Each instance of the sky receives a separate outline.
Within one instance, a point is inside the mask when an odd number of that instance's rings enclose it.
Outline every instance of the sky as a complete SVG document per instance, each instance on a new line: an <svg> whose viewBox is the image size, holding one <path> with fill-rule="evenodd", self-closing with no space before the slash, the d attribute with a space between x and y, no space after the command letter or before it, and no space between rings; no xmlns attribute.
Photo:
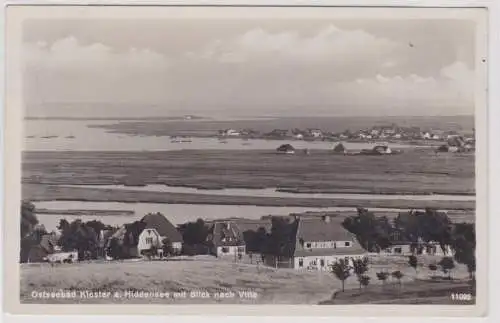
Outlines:
<svg viewBox="0 0 500 323"><path fill-rule="evenodd" d="M23 27L23 95L28 115L143 116L188 114L265 115L344 115L348 116L381 115L449 115L474 114L474 23L466 20L298 20L229 19L119 20L74 19L70 20L27 20Z"/></svg>

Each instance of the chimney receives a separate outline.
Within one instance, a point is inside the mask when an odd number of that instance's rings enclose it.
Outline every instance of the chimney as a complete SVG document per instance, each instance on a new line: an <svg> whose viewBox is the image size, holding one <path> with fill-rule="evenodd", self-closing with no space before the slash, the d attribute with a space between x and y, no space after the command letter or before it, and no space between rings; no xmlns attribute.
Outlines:
<svg viewBox="0 0 500 323"><path fill-rule="evenodd" d="M330 216L328 215L323 215L322 218L325 223L329 223L330 221Z"/></svg>

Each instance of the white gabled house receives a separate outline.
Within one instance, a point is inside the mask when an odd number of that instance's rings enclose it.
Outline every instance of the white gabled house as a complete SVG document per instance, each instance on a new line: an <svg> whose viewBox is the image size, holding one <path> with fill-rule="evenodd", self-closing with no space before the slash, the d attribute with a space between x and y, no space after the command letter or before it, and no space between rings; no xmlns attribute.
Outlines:
<svg viewBox="0 0 500 323"><path fill-rule="evenodd" d="M296 232L292 239L292 246L293 250L290 256L280 256L266 255L265 263L270 266L285 268L292 268L298 270L328 271L334 263L341 259L347 260L352 266L353 259L361 259L368 254L357 241L354 235L345 229L342 225L343 219L326 215L321 217L309 217L303 216L297 217L294 223L296 226Z"/></svg>
<svg viewBox="0 0 500 323"><path fill-rule="evenodd" d="M145 223L145 228L140 234L138 239L137 250L139 255L144 255L145 252L150 250L153 248L158 249L159 256L163 255L162 249L166 240L170 243L172 250L174 254L180 254L183 242L182 236L172 223L166 219L166 217L159 213L155 213L153 214L146 214L141 221Z"/></svg>
<svg viewBox="0 0 500 323"><path fill-rule="evenodd" d="M330 216L326 215L322 217L306 218L300 218L297 229L295 250L293 256L293 268L300 270L330 270L330 266L340 259L344 259L352 264L353 259L360 259L368 254L357 241L354 235L346 230L342 225L342 219L333 218Z"/></svg>

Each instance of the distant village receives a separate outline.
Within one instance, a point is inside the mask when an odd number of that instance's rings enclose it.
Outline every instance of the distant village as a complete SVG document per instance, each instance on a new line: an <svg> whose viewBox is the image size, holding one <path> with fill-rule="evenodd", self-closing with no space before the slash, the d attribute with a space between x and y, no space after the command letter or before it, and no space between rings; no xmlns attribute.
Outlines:
<svg viewBox="0 0 500 323"><path fill-rule="evenodd" d="M397 154L401 152L390 148L388 142L407 142L410 144L423 144L438 145L436 152L469 152L475 150L475 134L473 129L472 133L460 133L456 131L431 130L425 131L418 127L402 127L395 125L389 126L375 126L369 129L354 131L347 130L340 133L329 132L318 129L308 129L304 130L298 129L286 130L288 129L275 129L267 133L263 133L250 129L237 130L233 129L229 129L219 130L218 136L221 143L227 143L227 138L259 139L276 140L305 141L323 141L340 142L332 151L336 153L374 155ZM348 152L342 142L357 142L376 143L371 149L365 149L361 151L352 153ZM277 151L281 153L291 154L295 154L296 150L294 146L288 143L278 147ZM307 154L310 152L306 149L303 151Z"/></svg>

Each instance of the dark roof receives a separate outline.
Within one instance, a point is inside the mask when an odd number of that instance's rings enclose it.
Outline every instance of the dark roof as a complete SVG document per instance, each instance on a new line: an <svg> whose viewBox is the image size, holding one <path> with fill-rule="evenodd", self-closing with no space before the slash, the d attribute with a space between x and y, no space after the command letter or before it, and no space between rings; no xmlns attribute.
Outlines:
<svg viewBox="0 0 500 323"><path fill-rule="evenodd" d="M335 255L360 254L366 253L357 241L354 235L345 229L342 225L343 219L339 218L329 217L329 221L326 221L328 217L311 217L309 218L299 218L296 236L295 256ZM351 241L351 247L329 248L321 248L307 249L301 244L308 241L316 242L337 241Z"/></svg>
<svg viewBox="0 0 500 323"><path fill-rule="evenodd" d="M238 219L234 220L234 222L238 227L241 232L243 233L246 231L253 231L257 232L260 228L264 228L266 232L270 232L271 230L272 224L271 219Z"/></svg>
<svg viewBox="0 0 500 323"><path fill-rule="evenodd" d="M294 151L295 149L292 145L288 144L284 144L280 146L276 149L279 151Z"/></svg>
<svg viewBox="0 0 500 323"><path fill-rule="evenodd" d="M146 225L144 229L155 229L162 237L166 237L172 242L183 242L182 236L176 228L166 217L159 213L151 213L144 216L141 221L145 223Z"/></svg>
<svg viewBox="0 0 500 323"><path fill-rule="evenodd" d="M341 143L340 143L336 145L333 149L334 152L345 152L346 150L345 146Z"/></svg>
<svg viewBox="0 0 500 323"><path fill-rule="evenodd" d="M217 222L214 222L213 227L212 225L211 242L216 246L237 246L245 244L244 241L243 233L235 222L231 221L221 221Z"/></svg>
<svg viewBox="0 0 500 323"><path fill-rule="evenodd" d="M57 239L54 235L50 234L46 234L42 236L40 243L40 247L44 249L47 253L53 253L54 251L54 249L57 244Z"/></svg>

